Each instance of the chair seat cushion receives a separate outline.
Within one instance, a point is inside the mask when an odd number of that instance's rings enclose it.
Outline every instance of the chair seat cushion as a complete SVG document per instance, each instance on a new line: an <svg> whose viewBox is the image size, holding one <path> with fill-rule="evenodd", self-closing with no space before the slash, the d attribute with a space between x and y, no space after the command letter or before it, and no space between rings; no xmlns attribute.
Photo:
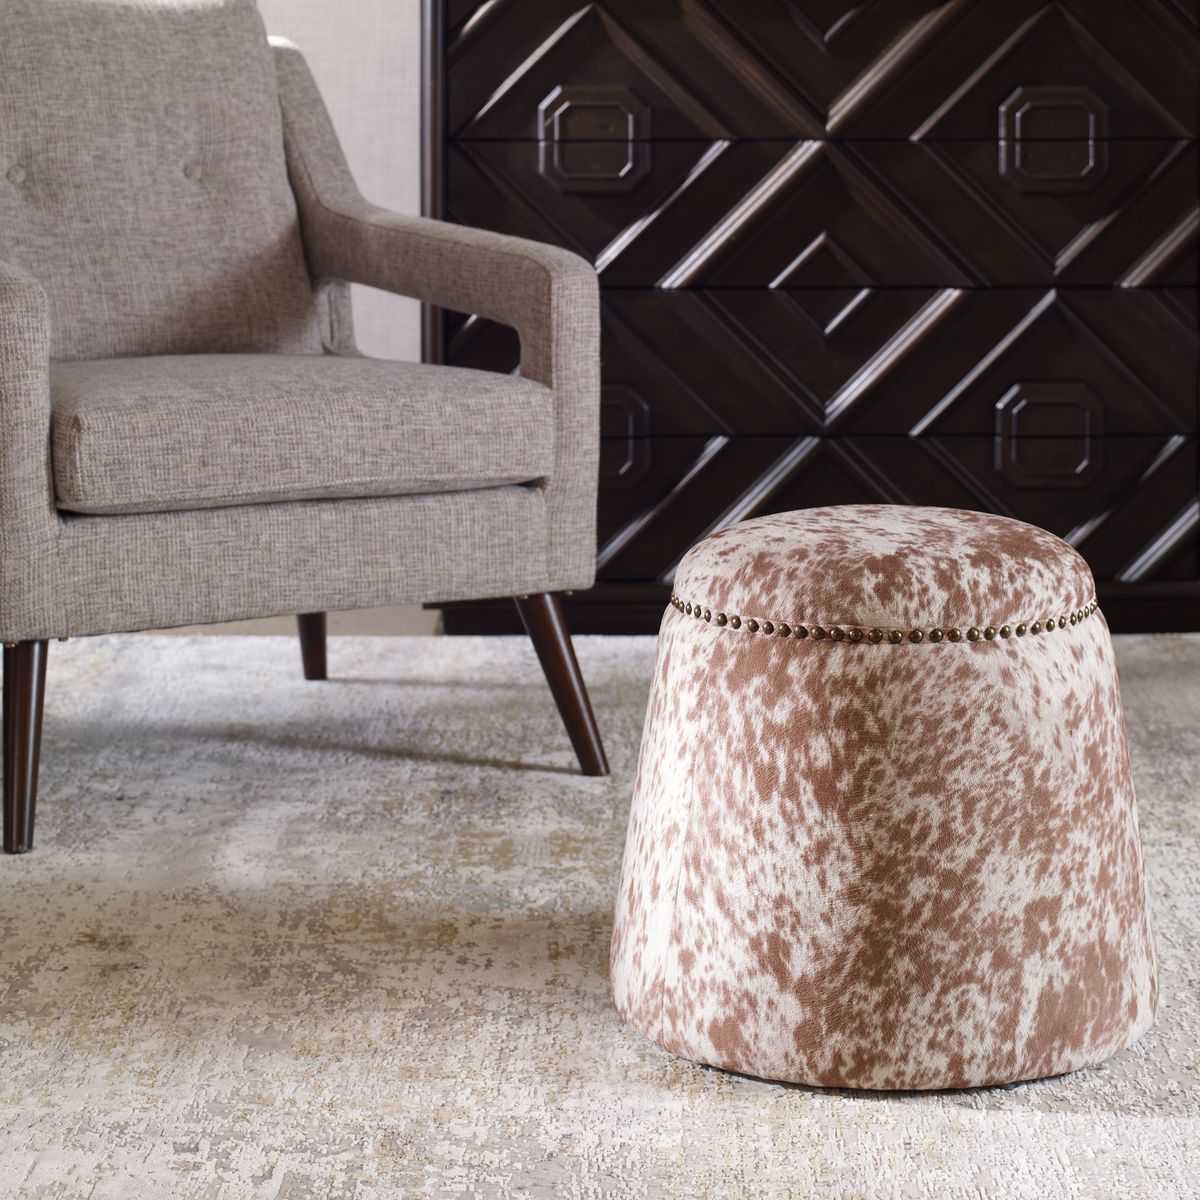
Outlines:
<svg viewBox="0 0 1200 1200"><path fill-rule="evenodd" d="M454 491L535 481L551 474L554 457L553 392L538 383L495 373L352 357L264 355L189 355L65 363L51 368L53 468L57 507L68 511L93 514L154 512L323 498L376 497Z"/></svg>

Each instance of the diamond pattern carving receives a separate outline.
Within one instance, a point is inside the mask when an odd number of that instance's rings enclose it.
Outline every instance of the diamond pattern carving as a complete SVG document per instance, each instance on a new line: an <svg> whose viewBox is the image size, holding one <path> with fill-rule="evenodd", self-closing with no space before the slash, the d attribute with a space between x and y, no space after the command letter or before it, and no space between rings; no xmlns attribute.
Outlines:
<svg viewBox="0 0 1200 1200"><path fill-rule="evenodd" d="M789 289L783 293L800 313L805 317L826 337L845 322L870 297L869 276L831 237L822 232L771 281L770 287Z"/></svg>
<svg viewBox="0 0 1200 1200"><path fill-rule="evenodd" d="M741 0L456 1L446 59L445 209L436 215L562 244L593 259L603 284L603 474L600 511L601 577L611 588L664 584L685 548L715 525L783 507L866 501L981 507L1043 524L1079 546L1101 579L1141 584L1200 578L1196 280L1200 279L1199 23L1172 0L779 0L749 7ZM483 321L446 317L446 358L466 365L511 371L518 360L515 336Z"/></svg>

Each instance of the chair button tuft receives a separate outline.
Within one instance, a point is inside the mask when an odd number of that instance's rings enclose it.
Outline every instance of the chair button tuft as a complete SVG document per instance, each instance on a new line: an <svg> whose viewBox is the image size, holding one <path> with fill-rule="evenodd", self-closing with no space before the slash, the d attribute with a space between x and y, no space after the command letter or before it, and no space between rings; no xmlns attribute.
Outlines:
<svg viewBox="0 0 1200 1200"><path fill-rule="evenodd" d="M190 162L183 167L183 173L188 180L197 181L201 179L203 175L203 167L198 163Z"/></svg>
<svg viewBox="0 0 1200 1200"><path fill-rule="evenodd" d="M17 165L13 165L7 170L6 175L7 180L14 185L20 185L26 180L26 173L24 169Z"/></svg>

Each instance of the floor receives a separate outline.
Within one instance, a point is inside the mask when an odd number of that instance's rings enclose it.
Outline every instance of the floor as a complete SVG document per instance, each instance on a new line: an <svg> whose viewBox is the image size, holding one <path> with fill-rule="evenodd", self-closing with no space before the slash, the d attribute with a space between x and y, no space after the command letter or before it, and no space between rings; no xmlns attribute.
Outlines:
<svg viewBox="0 0 1200 1200"><path fill-rule="evenodd" d="M827 1092L763 1083L674 1060L622 1026L608 999L607 956L611 909L653 649L651 638L579 639L613 764L611 780L581 778L525 640L344 637L331 642L331 682L304 684L293 640L267 637L125 637L52 644L41 808L34 854L0 860L0 1047L0 1197L134 1198L635 1197L1029 1198L1194 1196L1200 1156L1200 635L1118 639L1161 963L1162 1001L1157 1026L1132 1050L1089 1072L1003 1089L903 1096Z"/></svg>

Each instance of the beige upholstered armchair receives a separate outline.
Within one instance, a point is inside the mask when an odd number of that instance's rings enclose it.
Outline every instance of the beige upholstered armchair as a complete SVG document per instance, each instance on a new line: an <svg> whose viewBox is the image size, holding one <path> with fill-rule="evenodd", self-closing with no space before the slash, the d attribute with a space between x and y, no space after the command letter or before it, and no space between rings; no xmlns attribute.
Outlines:
<svg viewBox="0 0 1200 1200"><path fill-rule="evenodd" d="M307 677L324 677L324 611L386 604L514 595L586 773L606 773L604 755L555 593L593 582L598 445L598 317L596 276L585 261L557 248L379 210L359 196L304 59L288 44L269 46L253 0L5 0L0 7L0 628L4 649L4 847L11 853L31 848L48 639L298 612ZM521 342L520 376L366 359L354 347L345 283L364 283L515 326Z"/></svg>

